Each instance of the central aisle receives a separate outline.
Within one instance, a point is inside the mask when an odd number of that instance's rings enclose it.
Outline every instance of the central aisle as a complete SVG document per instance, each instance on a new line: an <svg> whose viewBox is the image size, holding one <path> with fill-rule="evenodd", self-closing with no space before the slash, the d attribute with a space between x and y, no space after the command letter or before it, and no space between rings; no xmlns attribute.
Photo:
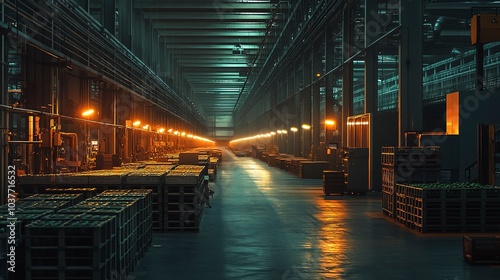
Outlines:
<svg viewBox="0 0 500 280"><path fill-rule="evenodd" d="M461 257L461 236L424 236L416 234L386 220L381 213L381 195L370 193L364 196L337 196L325 198L322 193L322 181L318 179L300 179L282 170L271 167L253 158L237 157L224 150L223 159L219 167L217 181L209 183L215 191L212 208L206 208L199 233L179 232L154 234L153 246L139 265L131 279L203 279L207 280L238 279L296 279L488 279L495 279L500 273L499 267L474 267L464 262Z"/></svg>

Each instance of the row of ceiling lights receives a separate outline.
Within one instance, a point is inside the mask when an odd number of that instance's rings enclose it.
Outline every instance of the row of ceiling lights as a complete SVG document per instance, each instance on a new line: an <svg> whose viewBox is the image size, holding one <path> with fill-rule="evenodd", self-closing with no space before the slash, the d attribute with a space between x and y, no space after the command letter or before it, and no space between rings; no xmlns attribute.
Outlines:
<svg viewBox="0 0 500 280"><path fill-rule="evenodd" d="M185 132L181 132L172 128L171 128L167 130L167 133L172 134L178 136L190 138L201 141L215 143L212 140ZM145 124L141 126L141 121L137 120L132 123L132 127L127 126L127 128L132 128L149 132L153 132L149 129L151 128L149 124ZM87 119L95 113L95 109L88 109L83 112L82 113L82 117L88 118ZM157 133L164 134L166 130L165 128L159 126L156 130Z"/></svg>
<svg viewBox="0 0 500 280"><path fill-rule="evenodd" d="M275 132L273 131L268 133L262 134L258 134L253 136L241 138L230 141L232 143L240 142L245 141L262 138L266 138L271 137L277 134L287 134L289 130L285 129L281 129L283 130L278 130ZM325 125L330 126L335 126L336 122L333 120L325 120ZM304 130L309 130L313 127L312 126L308 124L302 124L301 128ZM298 131L298 127L290 127L290 131L294 133Z"/></svg>

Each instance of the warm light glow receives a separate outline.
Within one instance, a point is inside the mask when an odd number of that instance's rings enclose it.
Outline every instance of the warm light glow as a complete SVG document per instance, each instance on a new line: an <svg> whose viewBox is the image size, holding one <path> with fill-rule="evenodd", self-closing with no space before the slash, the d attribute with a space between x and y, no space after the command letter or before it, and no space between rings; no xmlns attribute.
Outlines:
<svg viewBox="0 0 500 280"><path fill-rule="evenodd" d="M174 131L174 134L177 135L180 133L178 131Z"/></svg>
<svg viewBox="0 0 500 280"><path fill-rule="evenodd" d="M146 130L149 128L149 125L147 124L142 127L142 128Z"/></svg>
<svg viewBox="0 0 500 280"><path fill-rule="evenodd" d="M164 133L165 129L164 128L160 128L156 131L158 131L158 133Z"/></svg>
<svg viewBox="0 0 500 280"><path fill-rule="evenodd" d="M276 135L276 133L274 132L270 132L271 135Z"/></svg>
<svg viewBox="0 0 500 280"><path fill-rule="evenodd" d="M351 122L347 122L348 127L350 125L367 125L370 123L367 121L349 121Z"/></svg>
<svg viewBox="0 0 500 280"><path fill-rule="evenodd" d="M138 120L134 122L133 125L133 126L137 126L136 127L140 125L142 123L140 122L142 121Z"/></svg>
<svg viewBox="0 0 500 280"><path fill-rule="evenodd" d="M297 132L298 130L299 129L295 127L292 127L289 129L293 132Z"/></svg>
<svg viewBox="0 0 500 280"><path fill-rule="evenodd" d="M172 133L173 131L172 127L171 129L168 130L169 133Z"/></svg>
<svg viewBox="0 0 500 280"><path fill-rule="evenodd" d="M82 116L86 117L91 115L94 114L95 110L94 112L94 109L87 109L89 110L85 110L82 114Z"/></svg>
<svg viewBox="0 0 500 280"><path fill-rule="evenodd" d="M316 77L320 77L321 75L322 74L318 72L317 74L316 72Z"/></svg>
<svg viewBox="0 0 500 280"><path fill-rule="evenodd" d="M195 137L191 134L188 134L187 137L189 138L193 138Z"/></svg>
<svg viewBox="0 0 500 280"><path fill-rule="evenodd" d="M184 133L183 131L181 134L182 137L185 137L186 135L185 131Z"/></svg>
<svg viewBox="0 0 500 280"><path fill-rule="evenodd" d="M325 120L325 124L328 125L335 125L335 121L333 120Z"/></svg>
<svg viewBox="0 0 500 280"><path fill-rule="evenodd" d="M289 132L286 130L281 130L282 134L287 134Z"/></svg>
<svg viewBox="0 0 500 280"><path fill-rule="evenodd" d="M303 124L302 127L303 129L307 130L311 129L311 126L307 124Z"/></svg>
<svg viewBox="0 0 500 280"><path fill-rule="evenodd" d="M282 130L277 130L278 135L279 134L282 134Z"/></svg>
<svg viewBox="0 0 500 280"><path fill-rule="evenodd" d="M452 93L446 94L446 134L451 135L459 135L460 131L460 116L461 108L459 92L454 92Z"/></svg>

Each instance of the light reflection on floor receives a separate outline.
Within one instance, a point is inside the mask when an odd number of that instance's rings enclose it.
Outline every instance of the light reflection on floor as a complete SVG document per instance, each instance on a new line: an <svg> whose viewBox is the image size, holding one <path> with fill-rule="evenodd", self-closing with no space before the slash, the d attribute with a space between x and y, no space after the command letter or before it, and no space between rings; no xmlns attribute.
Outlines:
<svg viewBox="0 0 500 280"><path fill-rule="evenodd" d="M381 195L323 197L321 189L321 180L301 179L252 158L237 158L225 152L217 181L211 184L216 191L211 208L205 210L200 232L195 234L178 233L154 234L154 244L161 246L151 249L133 274L134 279L217 280L229 279L270 280L369 279L405 279L416 280L424 279L497 280L500 273L500 266L470 266L461 259L461 237L422 237L387 221L381 215Z"/></svg>

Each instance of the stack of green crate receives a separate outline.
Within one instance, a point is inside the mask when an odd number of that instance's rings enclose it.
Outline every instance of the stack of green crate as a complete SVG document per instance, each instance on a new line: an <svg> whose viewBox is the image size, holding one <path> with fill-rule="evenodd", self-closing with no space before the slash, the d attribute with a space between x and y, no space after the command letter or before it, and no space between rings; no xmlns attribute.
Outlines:
<svg viewBox="0 0 500 280"><path fill-rule="evenodd" d="M196 165L179 165L165 176L165 180L163 194L163 199L164 203L163 208L164 212L163 217L163 231L199 231L199 228L205 204L204 194L209 182L204 179L207 174L207 167Z"/></svg>
<svg viewBox="0 0 500 280"><path fill-rule="evenodd" d="M408 227L422 233L431 232L500 232L500 187L482 185L475 183L453 183L447 184L435 183L433 184L397 184L396 188L398 221Z"/></svg>
<svg viewBox="0 0 500 280"><path fill-rule="evenodd" d="M60 211L61 214L71 214L75 215L88 214L106 216L113 216L116 220L116 235L117 235L115 247L116 255L116 261L114 273L121 276L131 275L140 259L144 257L149 248L152 244L152 191L147 189L135 189L133 190L108 190L90 199L88 199L72 207Z"/></svg>
<svg viewBox="0 0 500 280"><path fill-rule="evenodd" d="M64 215L58 214L47 216L26 226L27 235L26 240L26 279L80 279L84 280L111 279L115 273L116 256L114 249L116 237L116 231L115 218L111 216L104 216L84 214L80 215Z"/></svg>
<svg viewBox="0 0 500 280"><path fill-rule="evenodd" d="M440 181L440 176L441 170L439 157L440 157L439 147L430 146L424 147L382 147L381 161L382 167L382 210L385 215L393 218L398 219L396 210L397 206L395 189L396 183L428 183ZM399 217L399 219L406 219L403 217Z"/></svg>
<svg viewBox="0 0 500 280"><path fill-rule="evenodd" d="M123 189L148 189L152 190L152 207L153 231L161 231L163 228L163 212L164 214L163 205L164 204L163 197L164 197L163 193L164 177L176 166L166 163L165 164L151 165L147 165L130 173L127 175Z"/></svg>

